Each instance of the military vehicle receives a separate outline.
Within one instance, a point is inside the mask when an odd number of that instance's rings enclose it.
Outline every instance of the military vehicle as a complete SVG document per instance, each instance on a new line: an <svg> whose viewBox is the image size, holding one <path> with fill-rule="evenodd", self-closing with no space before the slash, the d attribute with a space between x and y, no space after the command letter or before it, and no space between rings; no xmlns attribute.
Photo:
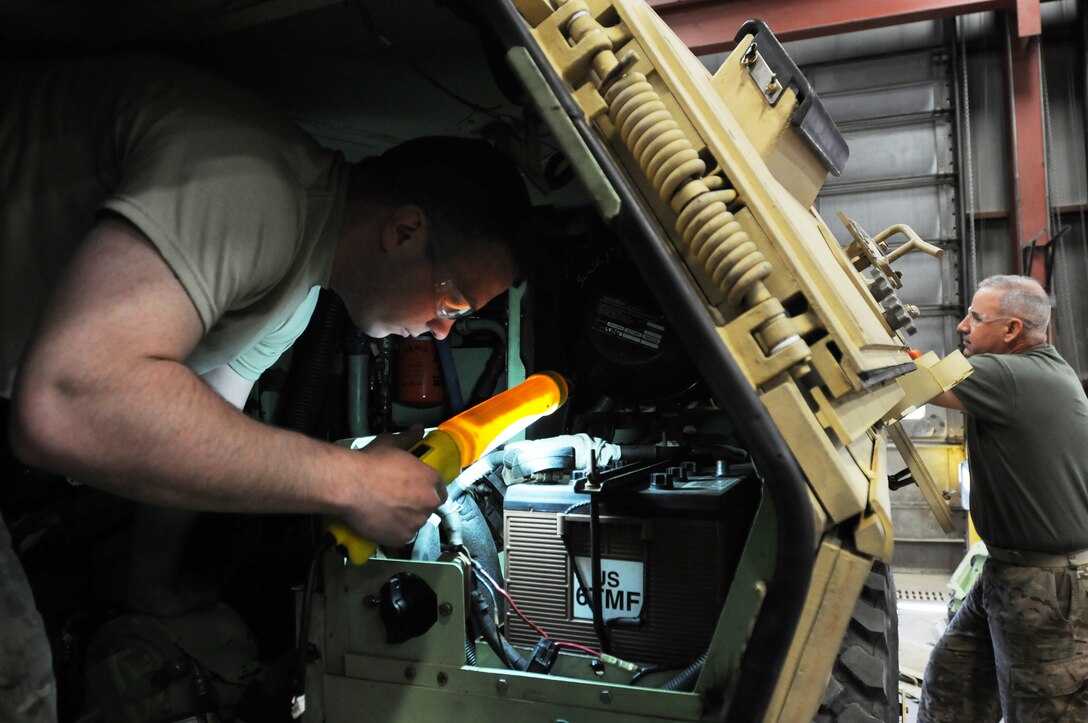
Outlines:
<svg viewBox="0 0 1088 723"><path fill-rule="evenodd" d="M892 552L888 449L894 446L945 526L951 514L900 423L904 416L966 375L969 366L957 352L941 358L911 347L915 310L897 295L911 281L892 266L905 252L940 253L904 225L868 230L842 215L853 240L843 247L813 205L827 176L842 173L850 151L814 90L770 29L756 19L736 29L734 51L711 73L642 0L483 0L441 3L315 2L112 4L100 12L49 5L34 11L9 4L4 12L66 50L162 47L250 81L327 144L359 156L413 135L439 131L486 137L519 163L534 196L536 263L506 304L454 329L463 351L482 333L497 352L479 398L548 369L570 384L565 405L529 427L523 440L485 454L451 483L452 506L406 550L385 550L358 566L332 551L318 555L300 602L298 665L262 673L268 713L244 713L228 669L254 671L208 651L209 629L195 623L122 617L106 624L86 656L88 707L111 720L287 720L289 702L305 721L799 721L898 721L895 597L887 565ZM395 426L390 347L378 343L363 387L365 432ZM196 693L222 687L218 705ZM179 649L201 665L177 665ZM36 19L66 30L51 37Z"/></svg>
<svg viewBox="0 0 1088 723"><path fill-rule="evenodd" d="M521 139L490 129L496 139L513 147L544 189L567 173L593 209L579 243L540 239L541 265L531 274L510 345L530 370L555 369L573 380L568 409L530 428L532 442L513 445L466 470L455 485L462 516L480 529L459 546L431 544L432 553L374 560L361 567L326 563L323 605L311 637L320 655L310 674L326 720L711 720L898 720L895 603L887 568L894 540L889 508L887 447L895 445L946 526L950 515L899 421L968 372L958 352L943 359L911 350L914 310L895 294L907 282L891 265L905 252L940 253L902 224L870 234L843 215L854 241L842 248L812 205L827 175L842 172L850 151L812 88L769 29L757 20L737 29L735 49L713 74L694 58L646 4L629 0L524 2L466 5L497 81L525 110Z"/></svg>

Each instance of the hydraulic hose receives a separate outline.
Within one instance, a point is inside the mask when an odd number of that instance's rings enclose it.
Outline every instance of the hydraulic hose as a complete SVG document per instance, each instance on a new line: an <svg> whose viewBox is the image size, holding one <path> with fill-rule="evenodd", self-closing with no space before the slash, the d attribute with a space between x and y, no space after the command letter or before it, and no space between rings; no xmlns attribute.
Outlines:
<svg viewBox="0 0 1088 723"><path fill-rule="evenodd" d="M475 643L471 636L472 635L466 635L465 643L466 663L471 666L477 666L477 659Z"/></svg>
<svg viewBox="0 0 1088 723"><path fill-rule="evenodd" d="M484 595L475 589L471 594L471 604L473 619L481 635L499 658L509 668L515 670L525 670L528 662L501 636L490 613L490 607Z"/></svg>
<svg viewBox="0 0 1088 723"><path fill-rule="evenodd" d="M281 407L280 426L317 437L321 431L322 405L327 387L331 362L340 344L347 322L347 313L342 301L335 293L322 289L309 324L294 347L293 357Z"/></svg>
<svg viewBox="0 0 1088 723"><path fill-rule="evenodd" d="M705 664L708 656L707 653L704 653L684 670L662 686L663 689L673 691L688 691L692 690L697 680L698 676Z"/></svg>
<svg viewBox="0 0 1088 723"><path fill-rule="evenodd" d="M471 392L468 404L472 406L481 402L492 395L505 368L506 354L506 331L504 326L497 322L485 319L467 318L458 325L463 333L487 332L495 338L492 350L486 362L484 367Z"/></svg>

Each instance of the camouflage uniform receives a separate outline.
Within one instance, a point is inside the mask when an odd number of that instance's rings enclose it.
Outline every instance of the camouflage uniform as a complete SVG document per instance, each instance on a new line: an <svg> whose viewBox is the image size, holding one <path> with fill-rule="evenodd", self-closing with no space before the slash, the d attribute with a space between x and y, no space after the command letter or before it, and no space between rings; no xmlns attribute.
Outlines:
<svg viewBox="0 0 1088 723"><path fill-rule="evenodd" d="M1006 723L1033 721L1081 723L1088 720L1088 564L1077 567L1030 567L990 559L985 562L985 569L934 650L926 671L918 723L970 723L1000 720L1004 709Z"/></svg>
<svg viewBox="0 0 1088 723"><path fill-rule="evenodd" d="M57 719L56 691L49 644L42 619L36 609L28 580L12 548L10 534L0 517L0 721L26 723L55 723Z"/></svg>

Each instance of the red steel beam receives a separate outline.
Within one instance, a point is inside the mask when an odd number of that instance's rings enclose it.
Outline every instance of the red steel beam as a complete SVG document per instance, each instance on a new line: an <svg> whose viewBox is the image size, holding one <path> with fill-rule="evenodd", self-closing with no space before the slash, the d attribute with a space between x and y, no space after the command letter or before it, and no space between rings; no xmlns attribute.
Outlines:
<svg viewBox="0 0 1088 723"><path fill-rule="evenodd" d="M734 35L745 21L755 18L763 20L780 40L795 40L979 12L1006 10L1015 12L1020 37L1025 38L1040 34L1039 0L788 0L648 0L650 5L688 48L698 55L732 49Z"/></svg>
<svg viewBox="0 0 1088 723"><path fill-rule="evenodd" d="M1013 37L1017 30L1010 21L1009 30L1008 92L1011 116L1010 131L1010 204L1013 240L1014 268L1023 273L1023 249L1035 243L1034 258L1028 258L1032 277L1048 288L1045 259L1049 237L1049 209L1047 185L1040 55L1041 51L1038 38L1031 38L1024 42L1018 37Z"/></svg>
<svg viewBox="0 0 1088 723"><path fill-rule="evenodd" d="M1041 34L1040 0L1016 0L1017 38L1022 43Z"/></svg>

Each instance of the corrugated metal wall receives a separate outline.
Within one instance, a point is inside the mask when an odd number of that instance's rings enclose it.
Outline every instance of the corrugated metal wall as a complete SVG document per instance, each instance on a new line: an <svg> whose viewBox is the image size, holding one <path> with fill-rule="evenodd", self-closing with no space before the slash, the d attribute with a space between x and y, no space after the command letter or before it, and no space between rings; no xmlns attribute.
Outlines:
<svg viewBox="0 0 1088 723"><path fill-rule="evenodd" d="M940 36L941 26L927 23L933 34L918 38L923 47L812 64L802 68L840 129L852 152L844 174L828 179L815 205L842 245L852 238L836 217L840 211L860 224L872 237L900 222L911 227L921 238L944 251L940 259L915 251L894 263L904 282L899 298L920 308L911 345L922 350L932 350L943 356L957 347L960 340L954 329L963 312L961 254L964 245L960 189L962 185L960 151L957 141L957 101L953 55ZM935 570L953 569L964 552L963 530L945 535L916 487L896 491L892 498L896 543L894 562L900 568ZM929 406L919 418L903 422L918 444L956 442L962 438L962 414ZM888 238L890 251L909 240L901 234ZM893 448L889 459L893 473L904 466Z"/></svg>

